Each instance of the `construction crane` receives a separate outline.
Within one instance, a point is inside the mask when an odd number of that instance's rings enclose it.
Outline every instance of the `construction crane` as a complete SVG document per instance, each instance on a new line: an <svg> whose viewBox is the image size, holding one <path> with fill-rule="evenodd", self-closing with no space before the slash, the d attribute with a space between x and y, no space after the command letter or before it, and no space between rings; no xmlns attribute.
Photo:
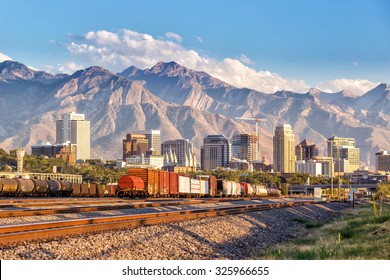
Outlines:
<svg viewBox="0 0 390 280"><path fill-rule="evenodd" d="M258 158L258 145L259 137L258 132L259 134L258 126L258 122L261 121L266 121L266 119L263 119L251 117L237 117L234 119L241 120L246 120L255 121L255 125L256 129L255 134L255 151L254 160L257 160Z"/></svg>

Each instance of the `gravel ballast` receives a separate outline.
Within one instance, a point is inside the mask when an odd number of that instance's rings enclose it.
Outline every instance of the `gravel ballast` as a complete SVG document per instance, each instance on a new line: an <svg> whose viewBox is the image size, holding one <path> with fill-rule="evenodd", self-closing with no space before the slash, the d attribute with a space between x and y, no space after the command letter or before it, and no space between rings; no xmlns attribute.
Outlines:
<svg viewBox="0 0 390 280"><path fill-rule="evenodd" d="M167 224L133 228L123 230L111 231L80 236L73 236L45 242L29 242L24 244L0 247L0 259L11 259L15 260L22 259L72 259L133 260L156 260L166 259L170 260L225 259L251 259L254 252L262 252L269 248L298 236L300 231L304 226L298 219L309 221L325 222L334 219L340 215L338 211L348 206L343 203L329 203L324 204L311 205L265 211L253 212L246 214L201 219Z"/></svg>

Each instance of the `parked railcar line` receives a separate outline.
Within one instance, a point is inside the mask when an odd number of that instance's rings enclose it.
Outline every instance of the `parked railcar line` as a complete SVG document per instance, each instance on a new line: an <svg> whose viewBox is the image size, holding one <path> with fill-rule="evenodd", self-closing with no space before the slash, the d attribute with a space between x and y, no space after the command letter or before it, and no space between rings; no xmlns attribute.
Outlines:
<svg viewBox="0 0 390 280"><path fill-rule="evenodd" d="M46 222L37 224L11 225L0 227L0 244L5 244L45 239L50 239L62 236L67 236L77 234L83 234L100 231L107 230L119 229L127 227L141 226L162 223L174 222L184 220L244 213L252 211L259 211L268 210L276 208L283 208L311 204L326 203L323 201L306 201L295 201L276 203L246 205L223 207L217 207L205 209L174 211L161 213L115 216L110 217L70 220L64 221Z"/></svg>

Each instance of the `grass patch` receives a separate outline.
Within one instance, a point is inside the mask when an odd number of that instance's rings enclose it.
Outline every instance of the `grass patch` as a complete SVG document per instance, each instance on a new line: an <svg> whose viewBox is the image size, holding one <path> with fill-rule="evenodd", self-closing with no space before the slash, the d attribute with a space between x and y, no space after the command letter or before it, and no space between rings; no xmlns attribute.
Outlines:
<svg viewBox="0 0 390 280"><path fill-rule="evenodd" d="M384 205L382 216L375 217L373 213L372 206L361 205L360 211L356 211L353 215L348 214L335 221L329 223L325 226L321 223L311 222L298 218L292 219L299 223L304 224L306 228L302 234L302 237L270 249L264 254L255 254L253 258L262 259L283 259L306 260L345 259L390 259L390 206Z"/></svg>

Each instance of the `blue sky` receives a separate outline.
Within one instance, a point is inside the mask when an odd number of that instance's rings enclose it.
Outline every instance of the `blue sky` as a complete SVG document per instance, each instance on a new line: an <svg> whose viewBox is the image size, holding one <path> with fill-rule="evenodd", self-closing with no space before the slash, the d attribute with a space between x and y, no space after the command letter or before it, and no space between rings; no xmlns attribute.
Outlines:
<svg viewBox="0 0 390 280"><path fill-rule="evenodd" d="M390 1L363 1L359 0L319 1L300 0L292 1L202 1L42 1L0 1L0 53L35 68L53 72L64 71L70 73L76 69L98 64L116 73L132 65L142 68L151 67L158 60L175 60L187 67L205 71L236 86L245 86L269 92L283 88L303 92L314 85L330 91L345 88L360 93L380 82L390 82Z"/></svg>

